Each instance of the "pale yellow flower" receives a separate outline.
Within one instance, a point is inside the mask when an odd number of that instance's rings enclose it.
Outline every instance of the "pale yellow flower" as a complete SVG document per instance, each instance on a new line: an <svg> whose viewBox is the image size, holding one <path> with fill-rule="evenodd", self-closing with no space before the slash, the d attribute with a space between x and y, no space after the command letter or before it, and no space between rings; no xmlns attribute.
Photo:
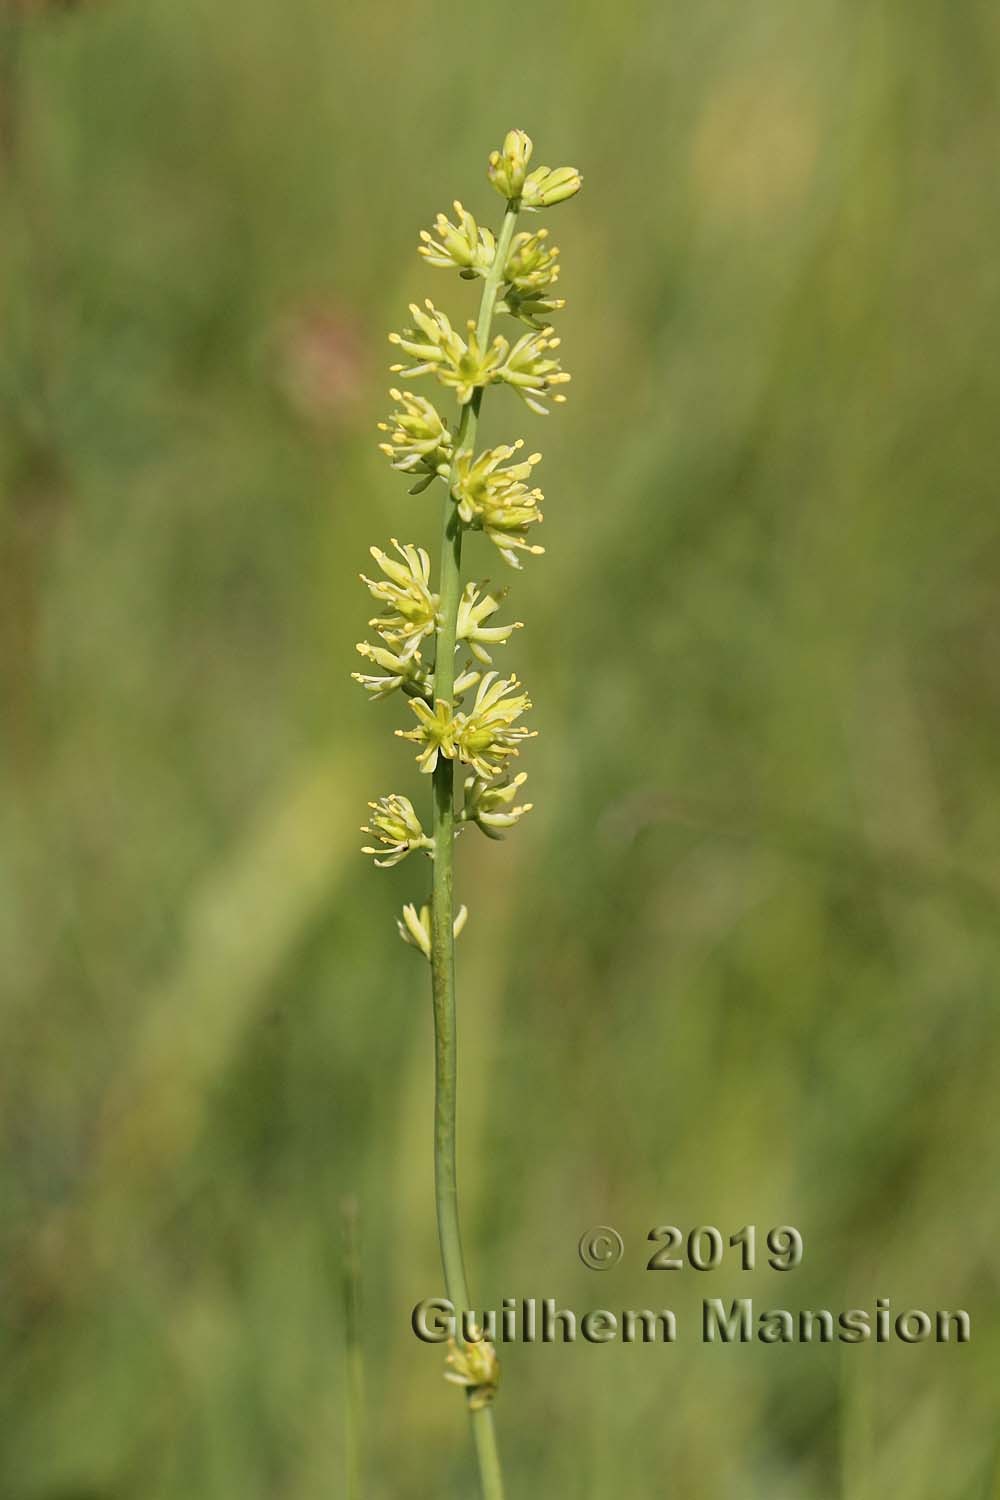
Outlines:
<svg viewBox="0 0 1000 1500"><path fill-rule="evenodd" d="M414 378L431 372L447 387L454 390L461 405L468 403L475 391L500 378L500 370L510 352L509 341L498 335L485 351L481 348L474 323L470 320L464 340L452 327L447 317L427 299L425 312L415 304L409 305L416 327L389 335L389 340L400 348L412 361L411 365L395 364L389 369L405 378Z"/></svg>
<svg viewBox="0 0 1000 1500"><path fill-rule="evenodd" d="M476 823L483 833L494 839L502 839L502 831L514 826L525 814L532 810L533 803L526 803L516 806L512 805L520 789L527 780L526 773L522 772L511 780L495 785L474 775L466 779L464 785L464 807L461 816L463 821Z"/></svg>
<svg viewBox="0 0 1000 1500"><path fill-rule="evenodd" d="M459 1345L454 1339L450 1339L446 1359L445 1379L466 1389L468 1394L468 1404L471 1410L479 1410L493 1402L500 1379L500 1368L493 1344L481 1336L475 1341Z"/></svg>
<svg viewBox="0 0 1000 1500"><path fill-rule="evenodd" d="M390 394L399 406L387 421L378 424L379 430L388 434L388 440L379 444L381 451L386 454L395 469L406 474L417 476L417 481L410 490L411 494L419 493L432 483L435 477L447 477L452 455L452 434L432 403L424 397L393 388Z"/></svg>
<svg viewBox="0 0 1000 1500"><path fill-rule="evenodd" d="M452 738L453 754L470 766L483 780L491 780L501 774L507 759L518 754L520 743L537 732L514 722L533 705L526 694L517 691L521 685L515 678L501 679L496 672L489 672L481 679L472 709L468 714L460 713L453 722Z"/></svg>
<svg viewBox="0 0 1000 1500"><path fill-rule="evenodd" d="M385 576L376 580L360 575L374 598L385 605L382 613L368 622L404 660L416 653L422 641L435 631L437 620L438 596L430 588L430 558L426 551L411 544L401 545L395 538L391 544L403 562L398 562L376 547L371 547L370 552Z"/></svg>
<svg viewBox="0 0 1000 1500"><path fill-rule="evenodd" d="M535 453L512 464L504 462L519 452L524 445L520 438L516 443L486 450L476 458L468 451L457 454L452 471L452 493L457 505L460 518L473 529L481 529L498 548L506 563L517 570L521 567L521 553L541 555L545 549L528 541L528 528L543 519L539 504L544 498L541 490L526 483L542 455Z"/></svg>
<svg viewBox="0 0 1000 1500"><path fill-rule="evenodd" d="M427 230L421 231L419 252L431 267L457 269L467 279L486 274L494 260L496 245L495 237L489 230L478 226L473 216L456 200L453 205L458 222L454 224L442 213L437 215L434 226L438 239L434 238Z"/></svg>
<svg viewBox="0 0 1000 1500"><path fill-rule="evenodd" d="M399 863L412 852L422 849L429 853L433 853L433 840L426 836L411 801L406 797L396 793L369 803L372 814L370 821L361 831L378 840L381 847L366 846L361 851L374 857L374 863L381 868L390 868Z"/></svg>
<svg viewBox="0 0 1000 1500"><path fill-rule="evenodd" d="M571 376L562 370L558 358L550 358L549 351L557 348L561 342L550 325L524 334L510 350L494 378L510 384L532 410L544 416L549 411L542 397L559 404L567 399L561 394L549 395L553 386L568 382Z"/></svg>
<svg viewBox="0 0 1000 1500"><path fill-rule="evenodd" d="M502 626L485 626L484 621L490 618L500 606L500 600L492 595L481 591L481 586L469 581L463 590L458 609L456 639L467 643L475 659L486 666L493 662L485 646L505 644L515 629L522 628L520 621Z"/></svg>
<svg viewBox="0 0 1000 1500"><path fill-rule="evenodd" d="M421 771L427 774L433 773L440 755L452 760L456 754L455 736L459 726L450 705L441 699L436 700L433 709L422 699L412 698L409 705L418 720L418 726L410 730L396 730L396 736L415 742L423 747L417 757Z"/></svg>

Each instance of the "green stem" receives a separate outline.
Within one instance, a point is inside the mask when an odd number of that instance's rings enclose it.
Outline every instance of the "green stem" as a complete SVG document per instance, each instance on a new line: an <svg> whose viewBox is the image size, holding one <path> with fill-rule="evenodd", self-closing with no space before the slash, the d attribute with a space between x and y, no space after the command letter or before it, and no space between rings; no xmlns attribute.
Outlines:
<svg viewBox="0 0 1000 1500"><path fill-rule="evenodd" d="M359 1245L357 1200L352 1196L342 1202L343 1253L342 1282L345 1328L346 1397L345 1404L346 1500L361 1500L364 1490L363 1480L364 1452L363 1422L364 1418L364 1376L361 1337L361 1259Z"/></svg>
<svg viewBox="0 0 1000 1500"><path fill-rule="evenodd" d="M453 761L440 756L434 774L433 825L435 856L433 863L431 956L435 1043L435 1117L434 1140L436 1208L441 1255L447 1293L458 1314L471 1310L460 1234L456 1164L456 1084L457 1062L454 950L454 895L453 858L455 827ZM449 485L445 499L439 586L439 619L435 664L435 699L453 700L457 617L461 588L462 527ZM469 1408L484 1500L502 1500L504 1492L492 1410L488 1406L477 1410ZM520 204L509 202L492 265L484 281L476 335L484 350L489 340L495 306ZM481 387L462 408L454 453L474 447L482 397Z"/></svg>

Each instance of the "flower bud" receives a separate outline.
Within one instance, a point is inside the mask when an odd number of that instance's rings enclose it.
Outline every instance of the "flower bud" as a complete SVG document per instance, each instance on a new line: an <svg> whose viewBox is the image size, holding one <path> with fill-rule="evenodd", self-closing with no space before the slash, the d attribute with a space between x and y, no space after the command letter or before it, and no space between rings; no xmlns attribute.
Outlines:
<svg viewBox="0 0 1000 1500"><path fill-rule="evenodd" d="M428 906L422 907L419 913L411 902L403 906L401 921L397 920L399 933L404 942L416 947L430 960L431 953L430 911Z"/></svg>
<svg viewBox="0 0 1000 1500"><path fill-rule="evenodd" d="M488 176L491 183L501 195L509 200L519 198L525 185L527 166L532 154L533 144L529 136L522 130L515 129L508 132L504 140L501 151L493 151L489 157Z"/></svg>
<svg viewBox="0 0 1000 1500"><path fill-rule="evenodd" d="M473 687L477 685L481 679L482 674L473 668L470 661L455 679L453 686L453 694L456 699L460 698Z"/></svg>
<svg viewBox="0 0 1000 1500"><path fill-rule="evenodd" d="M541 166L531 173L523 183L522 196L522 208L533 211L545 207L553 206L575 195L582 186L582 175L573 167L564 167L552 170Z"/></svg>

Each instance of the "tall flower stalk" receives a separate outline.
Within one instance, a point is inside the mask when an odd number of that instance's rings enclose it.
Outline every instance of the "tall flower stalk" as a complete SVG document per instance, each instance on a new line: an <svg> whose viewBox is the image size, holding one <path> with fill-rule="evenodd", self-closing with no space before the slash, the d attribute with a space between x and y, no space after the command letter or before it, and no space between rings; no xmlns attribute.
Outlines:
<svg viewBox="0 0 1000 1500"><path fill-rule="evenodd" d="M490 624L504 597L483 583L461 581L465 533L478 530L494 544L506 566L520 570L524 558L544 550L530 539L541 518L542 493L530 483L539 454L521 458L522 440L476 452L485 387L506 384L537 415L565 399L558 388L569 380L555 352L560 343L547 319L565 304L552 293L559 275L558 251L548 245L547 230L517 232L519 215L546 209L576 194L583 181L575 168L529 168L533 143L523 131L512 129L488 161L488 178L507 206L496 236L455 201L455 221L439 213L432 231L422 231L419 250L427 264L482 283L478 315L461 334L431 301L410 307L412 326L388 337L406 359L390 368L402 381L432 375L457 401L456 420L447 421L428 398L392 389L396 409L385 424L382 448L396 469L414 479L411 494L442 480L445 490L437 588L432 591L430 557L421 547L393 542L394 555L371 548L382 577L362 579L383 609L370 622L381 643L359 643L359 653L380 672L353 674L373 699L403 693L417 723L396 733L416 744L419 769L432 778L430 835L408 797L395 793L371 803L366 852L386 868L421 850L433 861L430 904L404 906L399 933L430 961L435 1035L434 1159L437 1224L447 1294L458 1314L472 1314L460 1234L456 1164L456 1009L454 943L466 919L466 906L454 907L454 848L456 836L473 823L490 838L501 838L532 806L516 800L527 777L511 772L522 742L534 734L520 720L531 704L517 679L493 671L491 651L506 645L518 624ZM503 1486L492 1407L500 1376L496 1353L469 1318L447 1354L446 1378L466 1390L484 1500L503 1500ZM527 327L515 342L492 330L498 313ZM464 649L471 658L456 669L456 656ZM456 799L456 765L464 769Z"/></svg>

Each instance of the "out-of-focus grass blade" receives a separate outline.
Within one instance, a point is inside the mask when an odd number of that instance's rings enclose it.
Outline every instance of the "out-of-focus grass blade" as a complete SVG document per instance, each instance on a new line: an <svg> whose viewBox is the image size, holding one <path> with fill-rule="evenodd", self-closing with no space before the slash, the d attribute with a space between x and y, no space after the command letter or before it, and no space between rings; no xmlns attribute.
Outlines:
<svg viewBox="0 0 1000 1500"><path fill-rule="evenodd" d="M147 1223L137 1206L161 1216L170 1210L172 1171L198 1139L208 1090L260 1013L273 982L309 926L332 899L347 858L353 855L360 798L352 769L341 760L323 759L302 765L290 774L235 847L192 895L184 937L173 973L137 1004L142 1018L130 1059L106 1099L90 1172L80 1196L44 1235L47 1246L72 1244L78 1272L86 1264L85 1245L102 1258L113 1251L126 1222L132 1236ZM65 1289L65 1265L59 1277Z"/></svg>

